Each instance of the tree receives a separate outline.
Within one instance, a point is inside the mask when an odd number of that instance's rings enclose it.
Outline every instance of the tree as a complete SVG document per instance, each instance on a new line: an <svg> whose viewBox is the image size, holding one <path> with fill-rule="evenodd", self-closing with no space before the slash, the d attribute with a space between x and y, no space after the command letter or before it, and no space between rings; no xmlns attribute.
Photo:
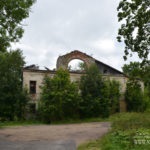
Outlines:
<svg viewBox="0 0 150 150"><path fill-rule="evenodd" d="M20 119L24 117L24 111L26 106L27 100L27 96L26 92L22 90L22 69L24 65L24 59L20 50L15 50L17 51L13 51L2 53L0 53L0 119L7 120L9 120Z"/></svg>
<svg viewBox="0 0 150 150"><path fill-rule="evenodd" d="M142 76L142 71L143 71L139 62L130 62L130 64L124 64L123 68L122 66L123 73L125 73L127 75L131 78L141 78Z"/></svg>
<svg viewBox="0 0 150 150"><path fill-rule="evenodd" d="M100 102L102 97L102 93L101 90L104 86L104 84L101 77L100 72L96 65L91 65L90 67L86 68L86 74L81 77L80 86L82 101L80 105L81 105L81 111L80 113L82 118L87 117L96 117L100 116L101 110L101 106Z"/></svg>
<svg viewBox="0 0 150 150"><path fill-rule="evenodd" d="M36 1L34 0L1 0L0 3L0 50L1 52L5 52L10 45L11 42L18 42L21 37L22 37L23 33L22 23L23 19L27 18L29 15L30 9L33 4Z"/></svg>
<svg viewBox="0 0 150 150"><path fill-rule="evenodd" d="M23 58L22 53L20 50L16 50L12 51L11 49L8 53L8 49L10 46L11 42L18 42L20 38L21 38L23 34L22 21L29 16L30 9L35 0L1 0L0 3L0 119L8 120L23 119L24 115L24 111L25 111L28 98L27 92L26 91L22 89L22 70L25 63Z"/></svg>
<svg viewBox="0 0 150 150"><path fill-rule="evenodd" d="M148 59L150 50L150 9L150 1L148 0L121 0L117 9L118 11L118 20L119 22L122 21L121 27L119 29L117 38L119 42L121 42L123 38L125 44L125 48L124 53L125 53L124 58L126 60L128 55L130 54L132 57L132 52L136 52L138 55L141 60L142 58L142 64L144 64L149 63Z"/></svg>
<svg viewBox="0 0 150 150"><path fill-rule="evenodd" d="M113 114L119 111L119 104L120 92L119 88L120 86L119 82L118 82L114 80L108 82L109 84L109 92L110 106L110 113Z"/></svg>
<svg viewBox="0 0 150 150"><path fill-rule="evenodd" d="M119 83L113 80L114 81L107 80L102 78L100 71L97 66L93 64L89 67L86 67L85 70L85 75L81 76L80 87L82 100L80 106L80 111L81 117L96 117L100 116L103 117L107 117L111 114L115 113L115 112L119 111L119 99L120 95L119 88Z"/></svg>
<svg viewBox="0 0 150 150"><path fill-rule="evenodd" d="M142 112L143 111L146 109L146 102L144 100L143 93L141 87L140 82L139 82L136 80L129 80L127 84L125 95L125 99L127 103L127 110L130 111Z"/></svg>
<svg viewBox="0 0 150 150"><path fill-rule="evenodd" d="M150 65L146 65L142 67L141 66L139 62L130 62L130 64L125 64L122 68L124 73L129 76L130 79L140 78L144 83L145 87L149 89L150 92L150 77L149 79L150 75Z"/></svg>
<svg viewBox="0 0 150 150"><path fill-rule="evenodd" d="M78 113L79 103L80 100L78 92L78 88L76 84L70 81L69 74L69 73L67 70L59 69L56 73L54 77L52 78L46 76L44 79L44 84L42 88L42 93L41 100L39 106L39 111L41 115L41 119L45 122L49 123L52 121L61 120L71 118L76 118L78 117Z"/></svg>
<svg viewBox="0 0 150 150"><path fill-rule="evenodd" d="M127 65L126 63L122 68L124 73L128 75L130 79L130 80L134 80L138 78L142 80L144 83L145 88L144 89L144 100L147 101L147 105L150 109L149 105L150 107L150 66L148 65L144 65L146 66L141 68L141 66L139 62L129 62L131 63Z"/></svg>

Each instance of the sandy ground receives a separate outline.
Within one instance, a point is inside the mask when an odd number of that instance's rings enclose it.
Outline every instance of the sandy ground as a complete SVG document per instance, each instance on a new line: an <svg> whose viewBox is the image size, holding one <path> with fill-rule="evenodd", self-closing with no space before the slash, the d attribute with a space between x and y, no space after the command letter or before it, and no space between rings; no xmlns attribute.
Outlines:
<svg viewBox="0 0 150 150"><path fill-rule="evenodd" d="M43 141L52 142L64 140L65 141L69 140L74 141L76 145L78 145L87 141L91 140L96 139L102 136L109 131L110 127L110 123L108 122L97 122L93 123L83 123L79 124L59 125L39 125L11 127L0 129L0 140L6 141L5 140L12 142L26 142Z"/></svg>

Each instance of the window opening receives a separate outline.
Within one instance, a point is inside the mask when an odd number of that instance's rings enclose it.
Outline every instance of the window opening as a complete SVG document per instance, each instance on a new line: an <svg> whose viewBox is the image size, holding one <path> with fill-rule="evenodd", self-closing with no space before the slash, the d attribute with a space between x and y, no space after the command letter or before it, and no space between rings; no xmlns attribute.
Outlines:
<svg viewBox="0 0 150 150"><path fill-rule="evenodd" d="M30 94L36 94L36 81L30 81Z"/></svg>

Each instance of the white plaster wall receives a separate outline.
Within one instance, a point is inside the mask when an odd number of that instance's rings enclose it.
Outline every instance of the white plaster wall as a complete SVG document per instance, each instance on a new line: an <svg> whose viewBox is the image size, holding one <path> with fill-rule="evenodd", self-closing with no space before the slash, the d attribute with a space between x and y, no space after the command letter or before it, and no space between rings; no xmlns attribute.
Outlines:
<svg viewBox="0 0 150 150"><path fill-rule="evenodd" d="M29 91L29 85L30 81L36 81L36 94L33 99L37 100L38 99L40 98L41 88L40 88L42 85L43 79L46 74L46 73L44 72L38 72L28 71L24 71L23 74L23 87L27 88ZM129 80L125 77L121 76L112 76L108 75L110 76L102 76L107 79L114 80L118 81L120 84L120 92L123 93L125 92L127 80ZM70 77L72 82L77 81L79 81L81 76L82 76L82 74L72 73L70 73ZM51 77L55 76L54 75L54 73L52 74L53 73L48 73L50 74L47 74L48 75Z"/></svg>
<svg viewBox="0 0 150 150"><path fill-rule="evenodd" d="M32 81L36 81L36 92L35 96L33 93L31 96L33 101L37 101L40 97L41 89L40 87L42 86L43 80L46 74L47 73L41 72L34 72L24 71L23 74L23 87L27 89L29 92L30 84L29 86L31 80ZM47 74L52 77L53 77L53 74Z"/></svg>

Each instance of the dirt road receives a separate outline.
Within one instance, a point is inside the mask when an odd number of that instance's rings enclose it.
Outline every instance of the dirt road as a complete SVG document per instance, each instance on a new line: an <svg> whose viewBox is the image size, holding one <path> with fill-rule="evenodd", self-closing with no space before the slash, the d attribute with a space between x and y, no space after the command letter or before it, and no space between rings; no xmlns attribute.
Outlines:
<svg viewBox="0 0 150 150"><path fill-rule="evenodd" d="M29 142L31 143L34 142L48 142L67 141L74 141L75 144L78 145L87 141L91 140L96 139L102 136L106 133L107 133L110 128L110 123L108 122L97 122L93 123L83 123L79 124L59 125L44 125L24 126L12 127L1 129L0 130L0 140L3 141L9 141L13 143Z"/></svg>

